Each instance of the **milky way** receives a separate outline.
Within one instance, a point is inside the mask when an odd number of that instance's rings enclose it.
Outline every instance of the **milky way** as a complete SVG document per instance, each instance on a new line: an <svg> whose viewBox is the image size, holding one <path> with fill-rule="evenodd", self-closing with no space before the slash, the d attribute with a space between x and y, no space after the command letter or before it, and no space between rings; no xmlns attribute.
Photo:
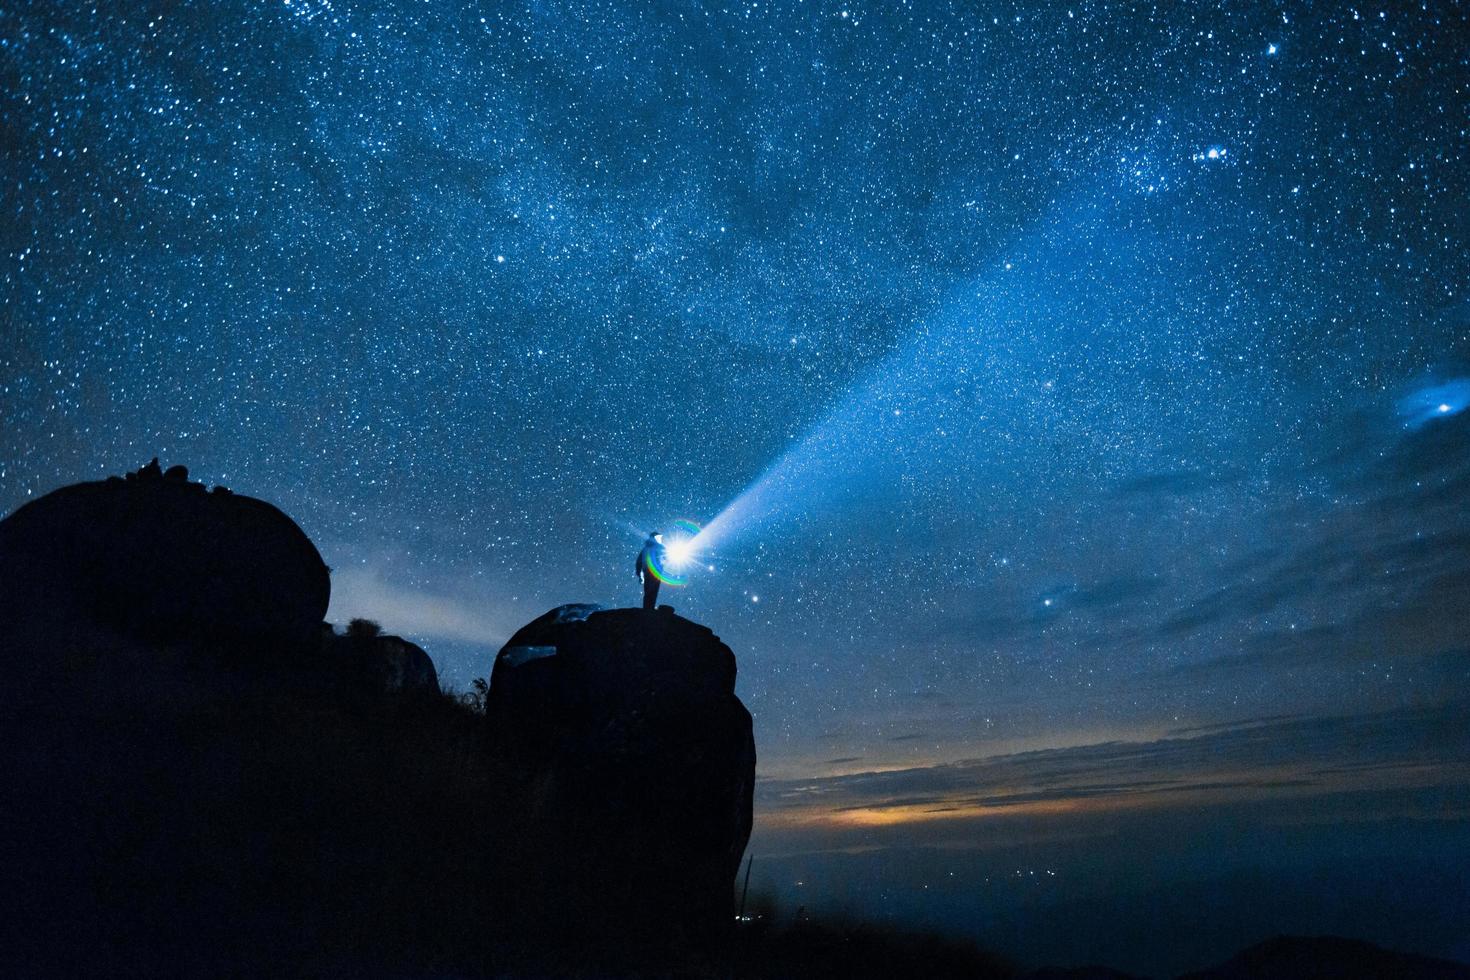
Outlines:
<svg viewBox="0 0 1470 980"><path fill-rule="evenodd" d="M790 778L947 761L1293 713L1370 713L1463 699L1467 626L1470 325L1470 91L1464 10L1456 6L795 4L397 4L285 0L271 3L16 5L0 10L3 345L0 351L0 506L161 457L203 479L275 501L302 522L335 570L333 618L365 613L423 642L455 685L485 674L497 644L522 622L561 602L635 603L632 557L647 529L727 514L707 561L668 600L736 648L767 776Z"/></svg>

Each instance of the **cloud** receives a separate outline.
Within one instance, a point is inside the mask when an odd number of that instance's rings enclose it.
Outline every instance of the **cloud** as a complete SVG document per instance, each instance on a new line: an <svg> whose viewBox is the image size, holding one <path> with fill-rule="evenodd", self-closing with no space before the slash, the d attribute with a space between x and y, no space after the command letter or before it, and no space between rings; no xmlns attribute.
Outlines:
<svg viewBox="0 0 1470 980"><path fill-rule="evenodd" d="M757 806L763 818L780 823L894 822L980 815L987 811L1157 805L1191 795L1226 794L1233 798L1280 793L1326 793L1445 784L1470 786L1470 732L1462 722L1470 700L1410 707L1363 716L1276 716L1196 729L1144 742L1117 741L1004 755L931 766L814 778L761 780L757 786Z"/></svg>
<svg viewBox="0 0 1470 980"><path fill-rule="evenodd" d="M1280 514L1282 545L1255 553L1238 566L1218 569L1218 584L1168 615L1151 630L1158 640L1167 642L1207 629L1227 630L1245 637L1252 622L1269 618L1314 628L1320 640L1348 647L1380 646L1386 642L1398 650L1412 648L1417 636L1419 653L1447 640L1440 634L1470 623L1470 612L1454 599L1462 589L1461 570L1470 558L1470 523L1461 502L1470 491L1470 417L1447 420L1373 451L1361 450L1366 462L1339 460L1333 472L1321 475L1337 503L1330 522L1310 512ZM1399 637L1388 636L1379 626L1392 619L1405 630ZM1277 636L1283 645L1301 644L1304 633Z"/></svg>
<svg viewBox="0 0 1470 980"><path fill-rule="evenodd" d="M359 617L378 621L388 632L406 635L411 638L449 640L492 646L498 645L511 634L513 621L504 611L493 607L490 601L429 591L400 585L389 581L376 568L365 566L334 570L332 577L332 596L328 616L332 621L340 622Z"/></svg>
<svg viewBox="0 0 1470 980"><path fill-rule="evenodd" d="M1169 737L1187 737L1238 729L1249 726L1297 720L1303 716L1292 714L1283 714L1264 717L1245 722L1237 721L1181 727L1172 729L1165 734Z"/></svg>

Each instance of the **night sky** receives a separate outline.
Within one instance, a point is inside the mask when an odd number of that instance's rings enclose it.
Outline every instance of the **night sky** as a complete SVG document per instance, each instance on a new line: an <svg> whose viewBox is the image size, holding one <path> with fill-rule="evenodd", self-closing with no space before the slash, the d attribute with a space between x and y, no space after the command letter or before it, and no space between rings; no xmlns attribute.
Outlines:
<svg viewBox="0 0 1470 980"><path fill-rule="evenodd" d="M0 512L65 483L133 470L152 457L281 506L304 526L334 570L333 620L364 614L426 646L446 682L464 690L518 625L563 602L637 603L632 563L644 532L683 517L707 526L689 585L662 597L733 646L760 750L755 878L787 904L831 905L965 929L1026 954L1019 932L996 937L974 895L1001 867L1000 837L1029 855L1005 867L1084 888L1202 879L1312 853L1337 870L1363 859L1469 869L1470 411L1470 12L1457 4L1395 4L485 3L250 2L6 4L0 21ZM1470 958L1406 899L1397 943ZM1179 850L1167 873L1137 859L1161 825ZM1094 865L1104 824L1135 870ZM1470 910L1464 877L1418 901ZM1158 965L1093 943L1075 957ZM1303 836L1264 841L1241 828L1268 825ZM967 898L923 898L958 877ZM1343 912L1389 921L1368 903Z"/></svg>

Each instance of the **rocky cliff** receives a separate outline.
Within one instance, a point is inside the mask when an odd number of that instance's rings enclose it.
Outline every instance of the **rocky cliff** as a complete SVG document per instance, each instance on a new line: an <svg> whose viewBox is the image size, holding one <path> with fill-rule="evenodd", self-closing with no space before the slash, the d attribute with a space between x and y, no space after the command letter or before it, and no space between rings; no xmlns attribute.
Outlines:
<svg viewBox="0 0 1470 980"><path fill-rule="evenodd" d="M139 639L166 642L206 638L299 649L311 645L329 606L330 574L314 544L290 518L267 502L190 481L183 466L162 472L156 460L126 477L66 486L27 504L0 522L0 586L4 593L3 618L46 616L54 620L89 620Z"/></svg>
<svg viewBox="0 0 1470 980"><path fill-rule="evenodd" d="M522 628L498 658L485 710L439 691L434 664L424 650L361 619L339 632L323 621L330 585L320 554L295 523L270 504L190 482L181 468L163 472L155 462L128 477L62 488L0 520L0 753L8 791L0 802L0 859L10 888L0 895L0 975L532 975L654 968L705 958L730 929L733 878L750 830L754 754L750 716L734 695L734 654L707 629L667 613L563 607Z"/></svg>
<svg viewBox="0 0 1470 980"><path fill-rule="evenodd" d="M510 777L507 791L509 874L531 908L543 910L583 932L636 942L641 931L652 941L704 943L730 928L735 876L750 833L755 756L751 717L734 693L736 666L732 651L707 628L668 612L562 605L520 629L500 651L492 674L487 712L496 748Z"/></svg>

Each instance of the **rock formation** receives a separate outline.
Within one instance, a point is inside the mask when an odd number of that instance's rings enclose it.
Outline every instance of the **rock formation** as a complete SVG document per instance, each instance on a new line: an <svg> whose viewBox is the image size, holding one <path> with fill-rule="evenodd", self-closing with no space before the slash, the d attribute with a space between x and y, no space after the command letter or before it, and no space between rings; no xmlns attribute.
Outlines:
<svg viewBox="0 0 1470 980"><path fill-rule="evenodd" d="M155 460L133 475L64 487L25 505L0 522L0 590L12 616L42 612L54 619L91 621L145 641L205 640L225 644L253 643L292 650L311 645L328 606L330 574L313 543L289 517L266 502L188 481L186 469L177 465L164 474Z"/></svg>
<svg viewBox="0 0 1470 980"><path fill-rule="evenodd" d="M734 881L751 828L755 753L750 715L734 693L736 666L732 651L707 628L667 612L563 605L518 630L498 655L491 679L487 709L495 746L511 783L506 787L508 876L527 907L593 941L615 938L624 943L706 944L731 925Z"/></svg>
<svg viewBox="0 0 1470 980"><path fill-rule="evenodd" d="M12 670L0 693L0 745L8 746L9 826L0 843L0 861L26 902L6 923L24 942L0 942L0 975L286 975L543 975L703 969L721 950L733 922L733 883L751 828L755 756L750 715L734 694L735 656L710 630L670 613L564 605L521 629L498 656L483 710L439 691L434 665L422 648L358 619L341 634L322 620L329 598L328 570L300 527L268 503L191 483L185 468L152 462L127 478L66 486L0 520L0 662Z"/></svg>
<svg viewBox="0 0 1470 980"><path fill-rule="evenodd" d="M378 641L372 672L378 689L386 693L439 692L437 673L431 658L421 647L396 635L383 635Z"/></svg>
<svg viewBox="0 0 1470 980"><path fill-rule="evenodd" d="M352 620L345 635L338 635L330 624L323 624L322 651L331 659L333 669L338 670L345 681L360 691L376 695L440 693L437 671L431 658L422 648L400 636L384 634L374 621Z"/></svg>

